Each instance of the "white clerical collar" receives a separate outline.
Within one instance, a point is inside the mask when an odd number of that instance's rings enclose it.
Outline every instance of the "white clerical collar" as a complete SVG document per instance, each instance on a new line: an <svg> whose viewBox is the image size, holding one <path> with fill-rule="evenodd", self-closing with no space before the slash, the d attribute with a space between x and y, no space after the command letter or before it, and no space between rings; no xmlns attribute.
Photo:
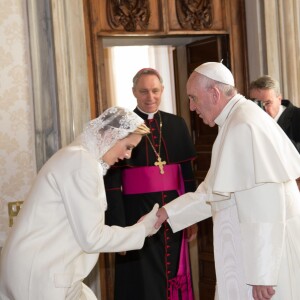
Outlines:
<svg viewBox="0 0 300 300"><path fill-rule="evenodd" d="M236 104L236 103L242 99L246 99L240 94L236 94L233 98L229 100L229 101L218 116L214 121L218 126L222 126L225 122L229 115L232 111L232 110Z"/></svg>
<svg viewBox="0 0 300 300"><path fill-rule="evenodd" d="M147 115L148 115L148 119L153 119L154 115L158 112L158 110L152 113L145 112L142 110L137 106L137 109L141 112Z"/></svg>
<svg viewBox="0 0 300 300"><path fill-rule="evenodd" d="M280 105L278 113L274 118L275 121L277 122L279 118L283 112L286 108L285 106L281 105Z"/></svg>

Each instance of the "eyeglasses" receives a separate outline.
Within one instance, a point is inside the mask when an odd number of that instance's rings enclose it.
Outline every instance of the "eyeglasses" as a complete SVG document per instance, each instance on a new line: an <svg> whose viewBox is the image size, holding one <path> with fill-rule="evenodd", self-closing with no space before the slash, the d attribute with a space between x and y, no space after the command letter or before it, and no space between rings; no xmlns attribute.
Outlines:
<svg viewBox="0 0 300 300"><path fill-rule="evenodd" d="M250 98L251 102L252 101L260 107L260 108L265 109L265 105L263 101L256 99Z"/></svg>

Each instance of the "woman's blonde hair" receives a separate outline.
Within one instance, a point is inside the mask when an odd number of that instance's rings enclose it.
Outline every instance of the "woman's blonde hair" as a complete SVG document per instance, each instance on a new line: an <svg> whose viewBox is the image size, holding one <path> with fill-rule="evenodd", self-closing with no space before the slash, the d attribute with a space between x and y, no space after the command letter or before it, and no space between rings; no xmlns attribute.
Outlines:
<svg viewBox="0 0 300 300"><path fill-rule="evenodd" d="M150 133L150 129L144 124L146 123L143 123L137 127L133 132L133 133L143 135L145 135Z"/></svg>

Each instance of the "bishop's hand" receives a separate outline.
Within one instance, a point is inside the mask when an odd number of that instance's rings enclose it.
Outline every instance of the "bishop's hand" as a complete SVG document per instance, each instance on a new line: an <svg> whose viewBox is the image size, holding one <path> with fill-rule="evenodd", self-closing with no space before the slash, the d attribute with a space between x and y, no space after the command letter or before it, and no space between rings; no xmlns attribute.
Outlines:
<svg viewBox="0 0 300 300"><path fill-rule="evenodd" d="M194 241L197 236L198 229L198 225L196 224L194 224L186 228L187 237L188 241L189 242Z"/></svg>

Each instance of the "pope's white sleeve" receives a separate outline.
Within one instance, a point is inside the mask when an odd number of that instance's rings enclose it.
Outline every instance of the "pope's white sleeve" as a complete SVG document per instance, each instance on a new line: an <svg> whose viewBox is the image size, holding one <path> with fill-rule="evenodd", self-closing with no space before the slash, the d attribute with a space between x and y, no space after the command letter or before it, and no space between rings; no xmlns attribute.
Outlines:
<svg viewBox="0 0 300 300"><path fill-rule="evenodd" d="M203 188L201 183L198 188L195 192L190 192L183 195L177 198L164 206L167 212L168 216L168 221L174 233L207 218L211 217L211 206L206 203L208 197Z"/></svg>
<svg viewBox="0 0 300 300"><path fill-rule="evenodd" d="M284 188L283 184L275 183L267 183L251 189L235 193L238 212L240 223L242 243L243 258L246 277L246 283L252 285L277 285L278 276L283 248L285 227L285 211Z"/></svg>

